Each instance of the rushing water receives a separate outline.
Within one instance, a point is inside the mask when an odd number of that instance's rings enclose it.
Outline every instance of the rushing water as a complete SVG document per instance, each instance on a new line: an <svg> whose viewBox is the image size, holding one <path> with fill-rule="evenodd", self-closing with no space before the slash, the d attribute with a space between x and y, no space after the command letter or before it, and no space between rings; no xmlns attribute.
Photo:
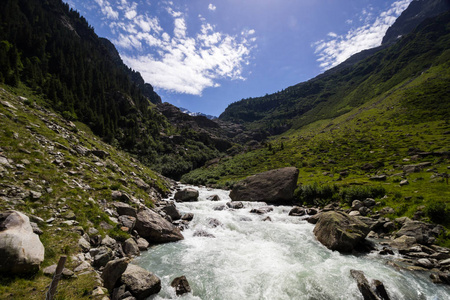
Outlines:
<svg viewBox="0 0 450 300"><path fill-rule="evenodd" d="M312 232L314 227L301 218L288 216L290 207L282 206L274 207L273 211L264 215L251 214L249 209L261 207L264 203L245 203L244 209L217 211L212 208L230 201L227 191L199 188L200 193L199 202L177 203L177 208L183 213L191 212L195 217L183 233L185 240L152 247L133 262L161 277L162 291L149 299L201 299L205 300L260 299L363 299L350 273L351 269L363 270L369 281L377 279L383 282L391 298L408 300L421 299L450 299L450 287L433 284L426 274L395 269L387 265L384 257L374 254L357 257L328 250L316 240ZM186 275L193 292L178 298L170 284L175 277ZM207 218L215 218L221 222L222 226L211 228L207 226ZM197 237L192 234L201 228L216 237ZM221 201L207 201L207 196L218 194ZM261 221L268 215L273 221Z"/></svg>

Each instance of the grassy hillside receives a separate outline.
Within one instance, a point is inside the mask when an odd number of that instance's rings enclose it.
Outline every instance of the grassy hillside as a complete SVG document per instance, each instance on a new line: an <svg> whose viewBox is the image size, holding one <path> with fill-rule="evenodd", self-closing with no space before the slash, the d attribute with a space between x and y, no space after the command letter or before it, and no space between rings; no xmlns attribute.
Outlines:
<svg viewBox="0 0 450 300"><path fill-rule="evenodd" d="M420 209L426 219L440 222L450 228L450 189L448 183L450 140L449 106L450 64L446 51L440 56L441 64L431 67L413 79L407 79L368 101L363 105L335 118L319 120L299 129L292 129L281 136L273 137L263 148L233 157L224 158L214 165L195 170L182 178L184 182L230 187L237 181L249 175L279 167L294 166L300 169L299 183L301 187L297 190L298 201L308 204L323 204L337 200L348 206L353 199L371 196L382 202L380 208L387 204L396 210L392 217L405 215L411 217ZM431 164L414 173L404 173L404 166L427 162ZM386 175L386 179L379 181L370 179L377 175ZM437 209L446 217L442 220L434 214ZM400 181L407 179L409 184L400 186Z"/></svg>
<svg viewBox="0 0 450 300"><path fill-rule="evenodd" d="M112 201L112 191L119 190L125 192L142 204L152 206L159 197L168 191L168 182L164 179L128 155L100 141L85 124L77 122L73 123L38 105L36 96L29 89L16 89L6 86L0 86L0 211L14 209L25 213L35 221L43 232L40 238L45 247L45 259L42 268L56 263L61 255L68 255L67 267L73 270L74 264L70 255L82 252L77 243L81 232L87 232L89 228L96 228L102 236L108 235L122 241L130 236L109 218L107 211ZM11 278L0 277L0 299L43 299L51 279L40 273L31 277ZM59 286L58 299L97 299L91 295L93 287L98 285L95 273L89 273L74 279L63 279ZM98 150L95 154L91 150Z"/></svg>
<svg viewBox="0 0 450 300"><path fill-rule="evenodd" d="M438 17L424 21L410 34L404 37L391 47L380 51L360 62L350 67L333 69L311 80L288 88L280 92L265 97L246 99L231 104L219 118L240 123L250 128L264 131L268 134L279 134L290 128L297 129L320 120L335 118L350 111L371 100L390 91L396 86L408 80L412 80L432 66L449 60L450 56L448 50L450 46L450 12ZM438 110L448 109L448 102L442 101Z"/></svg>

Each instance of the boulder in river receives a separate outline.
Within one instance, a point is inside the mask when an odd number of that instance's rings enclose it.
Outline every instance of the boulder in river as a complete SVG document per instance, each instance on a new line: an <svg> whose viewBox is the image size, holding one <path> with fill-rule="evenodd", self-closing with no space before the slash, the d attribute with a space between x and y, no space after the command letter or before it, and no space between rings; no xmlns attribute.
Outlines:
<svg viewBox="0 0 450 300"><path fill-rule="evenodd" d="M364 241L370 230L369 226L368 226L357 218L341 212L330 211L328 212L321 213L318 221L313 231L317 239L328 248L332 250L336 250L340 252L349 253L358 248Z"/></svg>
<svg viewBox="0 0 450 300"><path fill-rule="evenodd" d="M196 201L198 200L199 194L198 190L197 190L193 188L186 188L176 192L174 196L175 200L179 202L183 202Z"/></svg>
<svg viewBox="0 0 450 300"><path fill-rule="evenodd" d="M279 203L291 201L293 198L293 194L296 187L299 172L297 168L293 167L284 168L272 170L251 176L235 184L230 194L230 198L234 201L254 201L272 203Z"/></svg>
<svg viewBox="0 0 450 300"><path fill-rule="evenodd" d="M151 243L159 243L172 242L180 240L184 238L179 229L175 226L156 213L151 210L147 209L141 211L137 214L137 218L136 222L135 229L138 233L140 237L147 239Z"/></svg>
<svg viewBox="0 0 450 300"><path fill-rule="evenodd" d="M22 213L15 211L8 211L0 214L0 273L21 274L35 272L39 270L40 265L44 259L44 255L45 249L39 238L39 236L34 233L28 217Z"/></svg>
<svg viewBox="0 0 450 300"><path fill-rule="evenodd" d="M176 294L177 295L183 295L183 294L191 292L191 289L189 284L185 276L181 276L176 278L172 281L171 286L175 288Z"/></svg>

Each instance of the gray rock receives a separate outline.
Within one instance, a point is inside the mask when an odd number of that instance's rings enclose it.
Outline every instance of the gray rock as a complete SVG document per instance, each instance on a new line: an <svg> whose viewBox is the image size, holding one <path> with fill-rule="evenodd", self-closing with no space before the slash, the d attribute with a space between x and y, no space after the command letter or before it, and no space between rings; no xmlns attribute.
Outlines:
<svg viewBox="0 0 450 300"><path fill-rule="evenodd" d="M104 287L111 291L112 291L116 284L116 283L121 277L127 268L129 261L127 258L123 258L114 260L108 262L103 270L101 277L102 277L104 283Z"/></svg>
<svg viewBox="0 0 450 300"><path fill-rule="evenodd" d="M219 220L218 220L214 218L209 218L205 221L207 221L207 226L211 228L215 228L223 225L222 224Z"/></svg>
<svg viewBox="0 0 450 300"><path fill-rule="evenodd" d="M369 179L373 181L385 181L387 180L387 176L385 175L376 175L369 178Z"/></svg>
<svg viewBox="0 0 450 300"><path fill-rule="evenodd" d="M221 198L217 195L212 195L208 197L207 196L207 200L214 201L219 201L220 199Z"/></svg>
<svg viewBox="0 0 450 300"><path fill-rule="evenodd" d="M263 206L265 207L260 207L256 209L252 209L251 208L250 213L262 214L265 214L269 212L273 211L273 207L269 206Z"/></svg>
<svg viewBox="0 0 450 300"><path fill-rule="evenodd" d="M329 211L319 214L320 217L313 231L317 239L328 248L332 250L336 250L340 252L349 253L358 248L364 241L370 230L368 226L357 218L348 215L342 212Z"/></svg>
<svg viewBox="0 0 450 300"><path fill-rule="evenodd" d="M304 216L306 214L306 210L302 207L300 207L296 206L292 208L289 213L290 216Z"/></svg>
<svg viewBox="0 0 450 300"><path fill-rule="evenodd" d="M393 208L389 207L385 207L383 208L379 211L380 215L393 214L395 213L395 210Z"/></svg>
<svg viewBox="0 0 450 300"><path fill-rule="evenodd" d="M125 215L127 216L131 216L136 218L137 214L137 210L133 207L132 207L128 204L121 202L114 202L113 205L116 209L118 215L119 213L119 216Z"/></svg>
<svg viewBox="0 0 450 300"><path fill-rule="evenodd" d="M83 237L80 237L79 241L78 239L78 244L81 248L83 252L89 252L89 251L91 247L90 243Z"/></svg>
<svg viewBox="0 0 450 300"><path fill-rule="evenodd" d="M114 255L111 249L107 247L103 246L99 248L97 253L94 257L93 266L96 267L100 267L104 266L112 259Z"/></svg>
<svg viewBox="0 0 450 300"><path fill-rule="evenodd" d="M412 221L404 223L401 228L395 235L396 237L400 237L404 235L415 238L415 243L424 244L432 244L435 240L435 236L434 238L435 233L433 232L434 226L432 225L417 221Z"/></svg>
<svg viewBox="0 0 450 300"><path fill-rule="evenodd" d="M174 197L175 199L176 200L180 202L197 201L199 196L199 191L193 188L186 188L182 190L176 192Z"/></svg>
<svg viewBox="0 0 450 300"><path fill-rule="evenodd" d="M230 202L227 202L226 204L229 208L234 209L240 209L244 208L244 206L242 202L238 201L234 201Z"/></svg>
<svg viewBox="0 0 450 300"><path fill-rule="evenodd" d="M363 202L364 206L369 208L374 206L376 205L376 201L374 199L370 198L366 198Z"/></svg>
<svg viewBox="0 0 450 300"><path fill-rule="evenodd" d="M234 201L255 201L271 203L277 203L291 201L293 198L293 194L296 187L299 172L297 168L293 167L286 167L257 174L249 177L235 184L230 194L230 198Z"/></svg>
<svg viewBox="0 0 450 300"><path fill-rule="evenodd" d="M365 205L359 200L354 200L352 203L351 209L354 211L358 211Z"/></svg>
<svg viewBox="0 0 450 300"><path fill-rule="evenodd" d="M390 298L383 283L381 281L377 280L373 280L372 282L372 286L374 286L376 294L383 300L390 300Z"/></svg>
<svg viewBox="0 0 450 300"><path fill-rule="evenodd" d="M116 240L112 238L107 235L106 234L105 238L102 239L101 244L102 245L106 246L112 249L114 249L116 245Z"/></svg>
<svg viewBox="0 0 450 300"><path fill-rule="evenodd" d="M160 243L177 241L184 239L179 229L166 220L162 217L156 213L150 210L143 210L138 213L135 228L139 235L147 240L152 243Z"/></svg>
<svg viewBox="0 0 450 300"><path fill-rule="evenodd" d="M227 206L225 205L220 205L213 207L213 210L218 211L222 211L227 209Z"/></svg>
<svg viewBox="0 0 450 300"><path fill-rule="evenodd" d="M38 235L42 235L43 233L43 231L39 228L37 224L33 222L30 222L30 224L34 233Z"/></svg>
<svg viewBox="0 0 450 300"><path fill-rule="evenodd" d="M118 220L123 226L128 228L129 229L128 232L130 232L134 229L136 222L136 218L131 216L125 215L121 215L123 216L119 216Z"/></svg>
<svg viewBox="0 0 450 300"><path fill-rule="evenodd" d="M424 162L422 163L410 165L407 165L403 166L403 172L407 174L416 172L420 172L423 168L431 166L433 164L430 162Z"/></svg>
<svg viewBox="0 0 450 300"><path fill-rule="evenodd" d="M139 256L140 255L140 251L138 246L136 242L133 238L126 239L123 245L123 250L125 254L129 257Z"/></svg>
<svg viewBox="0 0 450 300"><path fill-rule="evenodd" d="M159 278L152 273L138 266L129 263L127 268L121 277L121 282L126 285L127 288L131 293L138 300L143 300L150 296L150 295L158 293L161 289L161 282Z"/></svg>
<svg viewBox="0 0 450 300"><path fill-rule="evenodd" d="M369 283L363 272L358 270L353 270L353 268L350 272L351 276L357 281L357 285L362 295L364 300L380 300L380 299L371 288Z"/></svg>
<svg viewBox="0 0 450 300"><path fill-rule="evenodd" d="M192 221L193 217L194 219L194 214L192 213L188 213L184 214L181 218L181 220L188 221Z"/></svg>
<svg viewBox="0 0 450 300"><path fill-rule="evenodd" d="M42 193L35 191L30 191L29 194L31 200L36 201L34 200L38 200L42 197Z"/></svg>
<svg viewBox="0 0 450 300"><path fill-rule="evenodd" d="M57 266L58 265L54 264L43 269L43 274L47 276L52 277L56 271ZM66 268L63 268L62 275L62 276L66 278L71 278L73 275L74 277L74 272Z"/></svg>
<svg viewBox="0 0 450 300"><path fill-rule="evenodd" d="M401 181L400 181L399 185L402 186L410 184L408 183L410 182L406 179Z"/></svg>
<svg viewBox="0 0 450 300"><path fill-rule="evenodd" d="M10 273L14 274L33 273L39 270L40 265L44 259L44 255L45 249L38 236L34 233L28 217L25 215L17 211L8 211L0 214L0 273Z"/></svg>
<svg viewBox="0 0 450 300"><path fill-rule="evenodd" d="M148 249L149 245L148 241L143 238L138 238L136 242L138 247L140 251L144 251Z"/></svg>
<svg viewBox="0 0 450 300"><path fill-rule="evenodd" d="M429 269L432 269L435 265L427 258L421 258L417 260L416 265Z"/></svg>
<svg viewBox="0 0 450 300"><path fill-rule="evenodd" d="M84 271L91 268L91 266L88 262L84 261L83 261L74 269L74 273L75 271L76 273Z"/></svg>
<svg viewBox="0 0 450 300"><path fill-rule="evenodd" d="M173 221L175 221L181 219L181 215L180 213L173 202L167 202L161 209L166 215L170 216Z"/></svg>
<svg viewBox="0 0 450 300"><path fill-rule="evenodd" d="M171 286L175 288L176 294L177 296L182 295L186 293L190 293L191 291L190 285L185 276L175 278L171 283Z"/></svg>
<svg viewBox="0 0 450 300"><path fill-rule="evenodd" d="M150 189L150 185L149 185L144 181L140 178L139 177L135 177L134 180L135 183L138 187L139 188L145 191L149 191Z"/></svg>
<svg viewBox="0 0 450 300"><path fill-rule="evenodd" d="M214 238L216 237L212 234L211 234L204 230L196 230L193 235L195 237L203 237Z"/></svg>

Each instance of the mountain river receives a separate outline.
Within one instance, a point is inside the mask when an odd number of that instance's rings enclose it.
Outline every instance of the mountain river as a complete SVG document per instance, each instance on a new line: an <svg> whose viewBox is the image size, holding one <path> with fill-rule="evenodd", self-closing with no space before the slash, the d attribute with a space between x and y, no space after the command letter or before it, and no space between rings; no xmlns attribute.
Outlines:
<svg viewBox="0 0 450 300"><path fill-rule="evenodd" d="M329 250L317 241L313 234L314 225L308 223L301 217L287 216L291 206L273 206L274 210L264 215L259 215L248 212L253 208L258 208L266 204L245 202L243 209L217 211L212 208L231 202L228 191L194 187L200 191L199 202L176 203L180 213L194 213L194 218L183 232L184 240L152 247L132 262L152 272L162 279L162 289L159 294L152 296L148 299L170 299L235 300L266 299L270 300L283 299L344 299L363 299L355 281L350 274L351 269L363 270L368 280L377 279L383 282L391 299L401 299L408 300L421 299L446 300L450 299L450 287L433 284L426 274L396 269L386 264L389 257L372 253L360 256L345 255ZM174 278L185 274L193 292L177 298L170 283ZM203 230L215 236L215 238L194 236L195 230ZM215 218L223 224L215 228L208 227L208 218ZM221 201L210 201L206 198L217 193ZM268 215L272 221L262 221Z"/></svg>

